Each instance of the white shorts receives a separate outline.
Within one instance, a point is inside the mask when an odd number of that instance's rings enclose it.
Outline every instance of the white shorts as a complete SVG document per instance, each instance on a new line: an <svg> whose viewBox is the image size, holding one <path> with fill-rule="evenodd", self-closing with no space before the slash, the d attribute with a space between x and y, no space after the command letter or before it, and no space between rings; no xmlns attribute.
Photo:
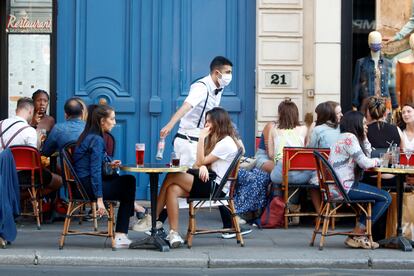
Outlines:
<svg viewBox="0 0 414 276"><path fill-rule="evenodd" d="M174 152L178 153L180 157L180 165L185 166L192 167L196 160L197 146L197 142L195 141L191 141L191 143L188 139L184 139L177 137L176 137L174 141Z"/></svg>

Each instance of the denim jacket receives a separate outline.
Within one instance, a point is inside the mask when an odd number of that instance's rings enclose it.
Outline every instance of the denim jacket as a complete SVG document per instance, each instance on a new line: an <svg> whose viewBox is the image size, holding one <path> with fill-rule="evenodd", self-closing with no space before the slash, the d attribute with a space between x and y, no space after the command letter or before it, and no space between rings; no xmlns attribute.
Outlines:
<svg viewBox="0 0 414 276"><path fill-rule="evenodd" d="M105 146L103 138L99 135L95 134L88 134L81 143L75 150L73 155L74 165L75 170L77 174L80 179L89 177L92 188L96 198L102 197L102 165L103 159L105 155Z"/></svg>
<svg viewBox="0 0 414 276"><path fill-rule="evenodd" d="M42 155L46 156L50 156L56 151L60 151L67 142L77 141L85 126L85 122L78 118L73 119L69 119L64 122L56 124L52 129L50 133L44 143L42 151Z"/></svg>
<svg viewBox="0 0 414 276"><path fill-rule="evenodd" d="M354 77L353 84L353 96L352 105L359 108L363 100L368 97L375 95L375 64L370 55L368 56L357 60L355 67ZM378 62L378 65L381 69L381 96L387 98L391 97L392 108L398 108L398 102L396 97L395 88L389 85L389 81L391 78L390 74L391 74L392 63L381 55Z"/></svg>

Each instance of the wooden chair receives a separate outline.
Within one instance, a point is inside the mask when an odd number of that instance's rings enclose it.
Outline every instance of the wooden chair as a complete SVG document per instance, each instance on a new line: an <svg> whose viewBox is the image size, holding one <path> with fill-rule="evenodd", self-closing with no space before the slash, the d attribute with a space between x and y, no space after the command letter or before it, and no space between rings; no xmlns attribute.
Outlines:
<svg viewBox="0 0 414 276"><path fill-rule="evenodd" d="M323 197L319 213L316 222L315 227L311 241L309 246L313 246L317 234L321 234L319 250L323 250L325 237L334 235L367 236L372 244L371 219L371 206L374 201L372 200L351 200L343 188L334 170L325 157L317 151L314 151L314 155L316 162L318 179ZM339 216L336 212L342 205L347 205L354 211L357 216L357 222L358 220L358 216L362 211L366 216L366 232L363 234L354 233L353 231L344 231L342 232L328 231L330 219ZM323 218L322 230L320 230L320 225ZM334 196L334 194L338 194L340 196Z"/></svg>
<svg viewBox="0 0 414 276"><path fill-rule="evenodd" d="M289 178L288 171L299 171L316 170L316 163L314 158L313 153L316 149L319 153L320 152L326 156L329 156L330 149L318 148L292 147L284 147L283 152L283 162L282 175L283 173L282 183L283 199L285 204L285 208L284 213L285 220L284 224L286 229L288 228L288 217L307 216L315 216L319 215L315 212L311 212L289 213L288 205L289 201L293 194L297 192L301 188L317 188L307 183L303 183L295 184L289 183ZM289 198L289 188L295 188L295 190Z"/></svg>
<svg viewBox="0 0 414 276"><path fill-rule="evenodd" d="M41 229L42 200L41 195L41 190L43 187L43 182L42 169L40 155L39 151L35 148L30 146L11 146L10 149L13 155L15 162L17 171L29 171L31 175L30 183L20 183L20 188L27 190L30 196L31 203L33 211L31 212L24 210L20 215L27 216L35 216L37 224L37 229Z"/></svg>
<svg viewBox="0 0 414 276"><path fill-rule="evenodd" d="M240 231L240 227L237 219L236 218L236 213L234 205L233 196L235 190L235 186L237 182L237 176L239 168L239 165L242 154L242 149L240 148L217 188L215 190L211 198L187 198L187 202L189 205L189 221L188 230L186 238L186 242L189 249L192 247L193 236L201 234L222 233L236 233L237 243L244 247L244 241ZM213 229L197 229L195 216L200 207L202 207L207 202L218 202L230 211L232 219L232 227L223 229L211 230ZM225 195L222 191L228 181L230 181L230 187L229 196Z"/></svg>
<svg viewBox="0 0 414 276"><path fill-rule="evenodd" d="M107 231L98 231L96 208L96 200L89 197L84 187L78 177L72 165L72 154L75 144L71 143L63 148L60 154L61 158L62 176L64 184L67 185L69 199L67 212L59 245L59 249L63 249L66 236L73 235L86 235L106 237L111 239L111 244L112 250L115 250L114 245L114 208L115 202L111 201L104 201L108 209ZM86 204L90 204L92 211L92 215L94 227L93 231L88 231L70 230L70 225L73 218L81 218L86 215L82 211L82 210Z"/></svg>

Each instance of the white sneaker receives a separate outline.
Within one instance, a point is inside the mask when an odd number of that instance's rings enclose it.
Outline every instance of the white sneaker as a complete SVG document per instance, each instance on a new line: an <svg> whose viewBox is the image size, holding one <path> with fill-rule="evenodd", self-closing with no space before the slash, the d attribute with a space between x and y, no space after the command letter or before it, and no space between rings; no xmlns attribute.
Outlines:
<svg viewBox="0 0 414 276"><path fill-rule="evenodd" d="M126 234L115 234L115 241L114 248L128 248L132 241L128 238Z"/></svg>
<svg viewBox="0 0 414 276"><path fill-rule="evenodd" d="M147 214L143 219L139 220L132 226L132 230L139 232L145 232L151 229L152 222L152 218L151 215ZM163 223L160 221L156 221L156 229L162 228L163 227Z"/></svg>
<svg viewBox="0 0 414 276"><path fill-rule="evenodd" d="M184 242L184 241L181 237L179 233L173 230L170 230L169 234L166 238L167 241L168 239L171 248L177 248L181 246Z"/></svg>

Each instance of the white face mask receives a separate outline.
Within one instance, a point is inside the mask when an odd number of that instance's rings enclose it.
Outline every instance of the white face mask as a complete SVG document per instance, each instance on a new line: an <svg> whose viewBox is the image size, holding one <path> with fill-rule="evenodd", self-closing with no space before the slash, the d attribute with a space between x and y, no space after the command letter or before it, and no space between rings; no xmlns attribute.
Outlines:
<svg viewBox="0 0 414 276"><path fill-rule="evenodd" d="M219 72L219 73L221 76L221 78L218 78L218 84L219 82L220 87L224 87L229 85L232 80L232 74L223 74Z"/></svg>

